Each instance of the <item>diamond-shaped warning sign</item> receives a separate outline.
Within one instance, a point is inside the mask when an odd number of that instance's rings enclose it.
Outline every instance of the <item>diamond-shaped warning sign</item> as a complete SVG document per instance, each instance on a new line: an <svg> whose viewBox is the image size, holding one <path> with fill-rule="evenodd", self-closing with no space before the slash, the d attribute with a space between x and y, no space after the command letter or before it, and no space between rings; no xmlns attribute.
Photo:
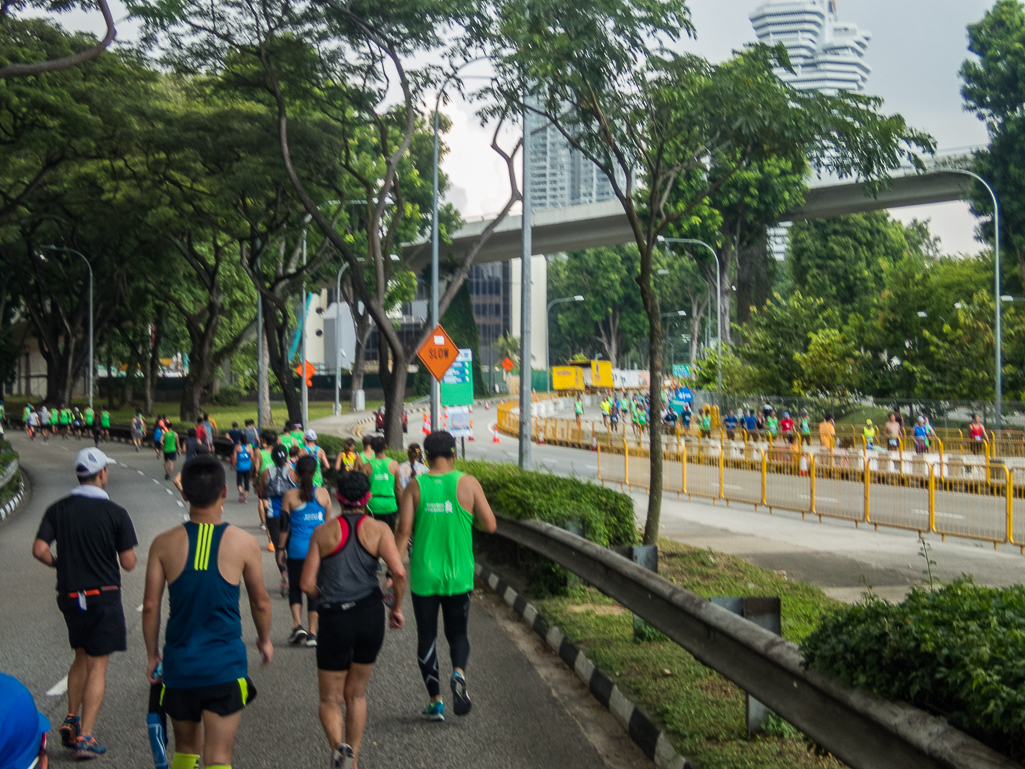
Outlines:
<svg viewBox="0 0 1025 769"><path fill-rule="evenodd" d="M456 359L459 352L458 348L442 327L438 325L418 351L418 357L436 380L440 381Z"/></svg>
<svg viewBox="0 0 1025 769"><path fill-rule="evenodd" d="M511 371L515 364L509 357L506 357L501 363L502 368L507 372L511 372Z"/></svg>

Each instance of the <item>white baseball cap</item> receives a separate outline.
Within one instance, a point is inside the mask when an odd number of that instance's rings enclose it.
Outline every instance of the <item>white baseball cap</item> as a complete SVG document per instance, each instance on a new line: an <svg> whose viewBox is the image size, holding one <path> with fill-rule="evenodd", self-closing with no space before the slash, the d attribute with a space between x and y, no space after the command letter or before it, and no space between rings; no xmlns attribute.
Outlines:
<svg viewBox="0 0 1025 769"><path fill-rule="evenodd" d="M316 441L318 437L316 431L311 428L311 429L306 430L305 435L305 439L309 441Z"/></svg>
<svg viewBox="0 0 1025 769"><path fill-rule="evenodd" d="M88 477L94 475L107 466L113 464L117 464L115 460L106 456L100 449L93 447L85 448L78 452L75 462L75 468L77 476L82 477Z"/></svg>

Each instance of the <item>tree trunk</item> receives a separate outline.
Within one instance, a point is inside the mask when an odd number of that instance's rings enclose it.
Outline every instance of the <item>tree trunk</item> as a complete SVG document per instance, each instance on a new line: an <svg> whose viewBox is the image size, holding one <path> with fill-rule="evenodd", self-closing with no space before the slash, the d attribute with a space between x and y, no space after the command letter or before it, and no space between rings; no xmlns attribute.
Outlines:
<svg viewBox="0 0 1025 769"><path fill-rule="evenodd" d="M390 372L388 385L385 389L385 437L389 447L396 449L402 449L404 443L402 427L406 386L408 362L405 351L399 350L394 354L393 366Z"/></svg>
<svg viewBox="0 0 1025 769"><path fill-rule="evenodd" d="M269 352L267 335L265 330L261 337L262 345L258 353L260 357L260 365L264 373L263 381L259 383L257 401L261 424L268 428L275 427L272 415L270 401L269 373Z"/></svg>
<svg viewBox="0 0 1025 769"><path fill-rule="evenodd" d="M155 388L159 370L159 347L161 339L161 330L159 322L155 317L151 335L148 339L148 359L146 367L144 384L145 396L144 412L146 416L152 416L154 412Z"/></svg>
<svg viewBox="0 0 1025 769"><path fill-rule="evenodd" d="M768 259L766 235L764 233L757 242L739 252L737 262L737 281L738 325L744 325L751 320L751 307L761 308L769 298L771 289L768 273Z"/></svg>
<svg viewBox="0 0 1025 769"><path fill-rule="evenodd" d="M370 318L365 306L362 313L356 313L354 309L352 313L355 322L355 337L356 337L350 389L350 398L353 412L356 408L356 391L364 389L364 377L366 362L366 345L370 331ZM352 307L357 302L353 302Z"/></svg>
<svg viewBox="0 0 1025 769"><path fill-rule="evenodd" d="M301 401L288 357L287 310L284 306L271 301L265 301L263 314L265 335L270 366L280 385L288 413L287 421L291 423L302 423Z"/></svg>

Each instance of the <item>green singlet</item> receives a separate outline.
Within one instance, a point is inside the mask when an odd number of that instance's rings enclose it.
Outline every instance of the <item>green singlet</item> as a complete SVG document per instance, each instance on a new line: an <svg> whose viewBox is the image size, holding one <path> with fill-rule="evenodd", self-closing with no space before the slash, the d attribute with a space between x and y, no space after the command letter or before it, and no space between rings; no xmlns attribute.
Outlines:
<svg viewBox="0 0 1025 769"><path fill-rule="evenodd" d="M67 426L71 424L72 416L72 412L68 409L61 409L59 421L62 426Z"/></svg>
<svg viewBox="0 0 1025 769"><path fill-rule="evenodd" d="M810 435L811 431L809 419L803 418L800 421L800 431L802 435Z"/></svg>
<svg viewBox="0 0 1025 769"><path fill-rule="evenodd" d="M175 432L169 429L165 431L163 438L164 453L173 453L177 451L176 441L177 437Z"/></svg>
<svg viewBox="0 0 1025 769"><path fill-rule="evenodd" d="M766 420L767 430L773 437L777 434L778 428L778 419L774 417L770 417Z"/></svg>
<svg viewBox="0 0 1025 769"><path fill-rule="evenodd" d="M372 496L367 506L368 511L375 515L387 515L397 512L397 502L394 489L395 477L389 470L391 460L386 457L379 459L375 458L369 461L373 471L370 476L370 489Z"/></svg>
<svg viewBox="0 0 1025 769"><path fill-rule="evenodd" d="M294 443L294 439L290 433L283 433L280 438L281 444L290 450Z"/></svg>
<svg viewBox="0 0 1025 769"><path fill-rule="evenodd" d="M702 416L702 429L707 431L711 429L712 423L711 417L708 415Z"/></svg>
<svg viewBox="0 0 1025 769"><path fill-rule="evenodd" d="M321 463L319 459L319 446L316 444L305 444L308 455L317 460L317 467L312 479L314 486L323 486L323 481Z"/></svg>
<svg viewBox="0 0 1025 769"><path fill-rule="evenodd" d="M110 427L110 414L107 410L103 410L101 417L101 426L106 429Z"/></svg>
<svg viewBox="0 0 1025 769"><path fill-rule="evenodd" d="M271 456L271 451L268 449L259 449L259 454L261 458L260 473L274 466Z"/></svg>
<svg viewBox="0 0 1025 769"><path fill-rule="evenodd" d="M93 425L95 413L93 409L87 407L84 413L85 424L90 427Z"/></svg>
<svg viewBox="0 0 1025 769"><path fill-rule="evenodd" d="M304 444L304 432L297 430L293 430L290 435L294 444L302 447Z"/></svg>
<svg viewBox="0 0 1025 769"><path fill-rule="evenodd" d="M474 582L474 560L472 544L473 515L458 504L457 485L464 473L453 471L444 475L419 475L414 480L419 484L420 502L415 512L413 546L410 558L410 590L417 595L456 595L472 591Z"/></svg>

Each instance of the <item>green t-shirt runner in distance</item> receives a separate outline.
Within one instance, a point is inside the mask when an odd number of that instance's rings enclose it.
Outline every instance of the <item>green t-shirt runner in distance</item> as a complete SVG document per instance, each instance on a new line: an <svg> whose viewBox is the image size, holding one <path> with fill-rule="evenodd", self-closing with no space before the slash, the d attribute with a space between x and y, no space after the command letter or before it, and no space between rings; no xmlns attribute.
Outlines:
<svg viewBox="0 0 1025 769"><path fill-rule="evenodd" d="M397 512L398 507L394 489L395 477L389 470L391 460L386 457L381 459L372 459L369 463L372 468L370 479L370 489L372 496L367 506L368 511L375 515L386 515Z"/></svg>
<svg viewBox="0 0 1025 769"><path fill-rule="evenodd" d="M171 430L166 430L163 436L164 449L165 453L174 453L177 449L176 443L177 437L175 432Z"/></svg>
<svg viewBox="0 0 1025 769"><path fill-rule="evenodd" d="M453 471L444 475L420 475L414 479L419 485L420 501L414 515L412 552L410 558L410 591L421 596L437 595L446 596L463 594L472 591L474 582L474 560L472 542L473 515L458 503L457 486L464 473Z"/></svg>

